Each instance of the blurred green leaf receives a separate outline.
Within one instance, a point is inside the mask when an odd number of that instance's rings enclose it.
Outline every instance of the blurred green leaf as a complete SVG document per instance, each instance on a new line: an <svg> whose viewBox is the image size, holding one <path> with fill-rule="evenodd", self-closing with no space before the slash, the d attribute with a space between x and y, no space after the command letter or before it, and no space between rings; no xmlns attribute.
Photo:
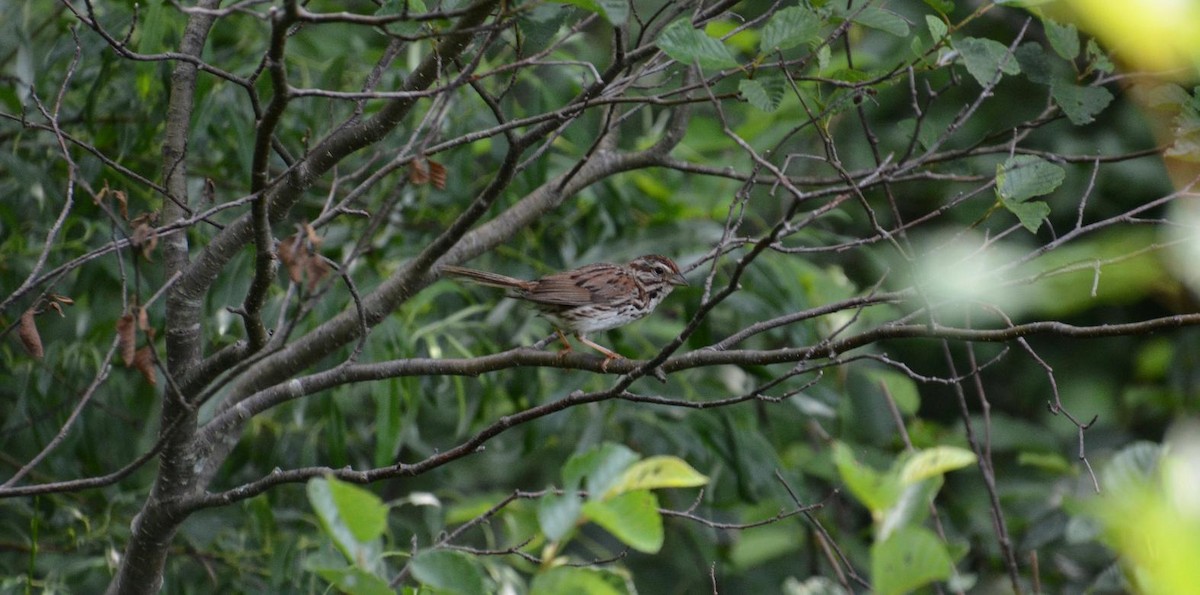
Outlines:
<svg viewBox="0 0 1200 595"><path fill-rule="evenodd" d="M670 24L664 29L657 42L657 46L674 59L686 65L698 64L703 69L725 69L737 67L737 63L732 54L720 41L712 38L692 26L688 18L681 18Z"/></svg>
<svg viewBox="0 0 1200 595"><path fill-rule="evenodd" d="M739 91L751 105L765 112L773 112L778 108L783 99L787 83L781 75L762 75L755 79L744 79L739 82Z"/></svg>
<svg viewBox="0 0 1200 595"><path fill-rule="evenodd" d="M641 460L628 467L618 480L601 496L604 499L630 491L669 488L695 487L707 484L709 479L697 471L685 461L677 457L664 455L651 457Z"/></svg>
<svg viewBox="0 0 1200 595"><path fill-rule="evenodd" d="M955 470L970 466L976 462L976 456L971 450L950 446L939 446L932 448L920 450L907 460L901 469L899 477L901 482L907 484L914 483Z"/></svg>
<svg viewBox="0 0 1200 595"><path fill-rule="evenodd" d="M802 5L782 9L774 14L763 28L760 43L760 51L765 54L777 49L784 50L804 44L816 36L822 24L821 20L816 14L806 7Z"/></svg>
<svg viewBox="0 0 1200 595"><path fill-rule="evenodd" d="M393 595L394 591L389 586L386 580L362 569L354 566L349 566L342 568L309 567L309 570L328 582L341 592L350 595Z"/></svg>
<svg viewBox="0 0 1200 595"><path fill-rule="evenodd" d="M853 22L892 34L898 37L908 37L910 30L909 25L905 19L896 13L873 5L869 5L852 16Z"/></svg>
<svg viewBox="0 0 1200 595"><path fill-rule="evenodd" d="M894 533L886 540L874 544L871 549L871 562L873 591L881 595L890 595L910 592L932 582L949 578L952 568L952 562L943 544L931 531L922 527L907 527Z"/></svg>
<svg viewBox="0 0 1200 595"><path fill-rule="evenodd" d="M663 545L664 535L662 519L658 509L658 501L654 493L648 490L628 491L606 500L590 500L584 504L583 511L588 519L602 527L622 542L636 550L647 553L657 553Z"/></svg>
<svg viewBox="0 0 1200 595"><path fill-rule="evenodd" d="M414 557L411 564L413 577L421 583L444 592L465 595L482 595L488 593L484 577L474 558L462 552L447 550L425 550Z"/></svg>
<svg viewBox="0 0 1200 595"><path fill-rule="evenodd" d="M996 194L1006 208L1015 214L1026 228L1035 233L1050 212L1050 208L1046 203L1038 201L1028 202L1029 198L1051 193L1060 186L1066 174L1062 168L1036 156L1028 155L1018 155L1008 159L1005 163L997 165L996 182Z"/></svg>
<svg viewBox="0 0 1200 595"><path fill-rule="evenodd" d="M332 476L322 478L312 478L307 485L308 498L320 521L323 529L350 563L361 568L367 568L379 554L378 544L373 541L381 522L380 509L385 517L386 510L374 495L355 486L344 483ZM363 504L367 509L361 516L356 507ZM372 536L359 540L359 534Z"/></svg>
<svg viewBox="0 0 1200 595"><path fill-rule="evenodd" d="M568 593L582 595L624 595L628 593L621 582L607 579L609 575L602 570L592 568L559 566L538 574L534 578L530 586L530 595L556 595Z"/></svg>
<svg viewBox="0 0 1200 595"><path fill-rule="evenodd" d="M835 442L833 448L833 458L839 474L849 490L878 520L885 511L895 504L900 494L900 487L891 475L873 469L857 460L849 446L841 442Z"/></svg>
<svg viewBox="0 0 1200 595"><path fill-rule="evenodd" d="M992 39L967 37L954 42L954 48L959 51L962 56L964 64L971 75L981 86L987 86L997 79L1000 73L1011 75L1020 74L1020 67L1015 57L1009 54L1008 47Z"/></svg>
<svg viewBox="0 0 1200 595"><path fill-rule="evenodd" d="M1105 109L1113 101L1113 94L1103 87L1079 86L1063 81L1056 81L1051 87L1051 93L1055 103L1061 108L1071 122L1077 126L1091 123L1099 113Z"/></svg>
<svg viewBox="0 0 1200 595"><path fill-rule="evenodd" d="M1051 46L1058 55L1066 60L1073 60L1080 54L1080 41L1078 31L1073 24L1060 24L1052 19L1044 18L1043 22L1046 34Z"/></svg>
<svg viewBox="0 0 1200 595"><path fill-rule="evenodd" d="M537 515L540 527L549 539L556 541L562 540L574 529L582 514L582 500L578 495L571 493L559 495L548 492L539 500Z"/></svg>

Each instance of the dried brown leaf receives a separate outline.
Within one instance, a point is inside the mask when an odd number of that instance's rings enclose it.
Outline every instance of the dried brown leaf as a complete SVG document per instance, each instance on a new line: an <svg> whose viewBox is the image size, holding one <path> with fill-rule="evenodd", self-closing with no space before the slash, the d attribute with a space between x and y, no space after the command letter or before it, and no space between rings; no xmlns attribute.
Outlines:
<svg viewBox="0 0 1200 595"><path fill-rule="evenodd" d="M107 180L104 180L104 187L94 196L93 200L94 204L99 205L106 198L109 191Z"/></svg>
<svg viewBox="0 0 1200 595"><path fill-rule="evenodd" d="M330 265L323 259L315 255L309 258L307 265L308 289L310 293L314 291L319 283L328 275L331 270Z"/></svg>
<svg viewBox="0 0 1200 595"><path fill-rule="evenodd" d="M118 319L116 326L119 342L120 357L127 368L132 365L135 357L136 347L136 331L133 315L126 313Z"/></svg>
<svg viewBox="0 0 1200 595"><path fill-rule="evenodd" d="M65 317L65 313L61 305L57 302L53 301L49 301L47 304L48 307L54 310L58 313L60 317Z"/></svg>
<svg viewBox="0 0 1200 595"><path fill-rule="evenodd" d="M303 224L303 228L311 245L313 250L319 249L323 242L323 238L318 235L312 225L306 221Z"/></svg>
<svg viewBox="0 0 1200 595"><path fill-rule="evenodd" d="M430 179L429 173L421 162L421 158L416 158L409 162L409 180L415 185L422 185L428 183Z"/></svg>
<svg viewBox="0 0 1200 595"><path fill-rule="evenodd" d="M120 190L115 190L113 194L118 202L119 209L122 217L128 221L128 201L126 193Z"/></svg>
<svg viewBox="0 0 1200 595"><path fill-rule="evenodd" d="M430 173L430 178L434 187L440 190L445 190L447 179L447 171L444 165L431 160L427 160Z"/></svg>
<svg viewBox="0 0 1200 595"><path fill-rule="evenodd" d="M298 249L300 242L298 235L286 238L279 243L277 254L280 260L288 270L289 279L293 282L298 283L301 281L307 255L302 249Z"/></svg>
<svg viewBox="0 0 1200 595"><path fill-rule="evenodd" d="M157 380L154 365L152 348L149 346L144 346L136 351L133 360L133 367L139 371L151 386L156 386Z"/></svg>
<svg viewBox="0 0 1200 595"><path fill-rule="evenodd" d="M61 303L65 305L74 305L74 300L70 297L58 294L51 294L47 297L52 300Z"/></svg>
<svg viewBox="0 0 1200 595"><path fill-rule="evenodd" d="M215 193L216 191L215 184L212 179L206 177L201 196L202 201L206 204L213 204L215 201Z"/></svg>
<svg viewBox="0 0 1200 595"><path fill-rule="evenodd" d="M19 339L29 355L36 359L41 359L44 355L44 348L34 318L36 314L35 310L31 307L22 314L19 321L18 332Z"/></svg>

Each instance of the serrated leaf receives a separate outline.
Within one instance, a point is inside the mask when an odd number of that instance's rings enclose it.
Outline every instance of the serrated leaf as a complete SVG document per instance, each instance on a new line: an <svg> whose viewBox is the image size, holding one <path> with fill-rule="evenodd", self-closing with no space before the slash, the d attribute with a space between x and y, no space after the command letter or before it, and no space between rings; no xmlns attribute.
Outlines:
<svg viewBox="0 0 1200 595"><path fill-rule="evenodd" d="M1158 470L1163 450L1160 445L1146 441L1138 441L1120 450L1101 471L1099 478L1103 493L1122 492L1141 488L1151 482Z"/></svg>
<svg viewBox="0 0 1200 595"><path fill-rule="evenodd" d="M1099 45L1094 39L1089 39L1086 46L1086 52L1090 67L1095 70L1106 73L1114 73L1115 67L1105 51Z"/></svg>
<svg viewBox="0 0 1200 595"><path fill-rule="evenodd" d="M629 8L628 0L553 0L559 3L574 5L587 11L599 14L611 24L619 26L624 24L628 18Z"/></svg>
<svg viewBox="0 0 1200 595"><path fill-rule="evenodd" d="M1078 30L1073 24L1062 25L1049 18L1043 20L1046 34L1051 46L1058 55L1067 60L1073 60L1080 54L1080 42Z"/></svg>
<svg viewBox="0 0 1200 595"><path fill-rule="evenodd" d="M562 495L547 492L539 501L537 511L537 519L544 534L552 541L560 541L574 529L582 513L582 503L580 497L573 493Z"/></svg>
<svg viewBox="0 0 1200 595"><path fill-rule="evenodd" d="M782 102L786 88L785 80L779 75L764 75L754 79L743 79L739 84L739 92L754 107L765 112L774 112Z"/></svg>
<svg viewBox="0 0 1200 595"><path fill-rule="evenodd" d="M488 592L482 572L473 558L464 553L450 550L426 550L414 557L411 565L413 577L423 584L447 592L465 595L482 595Z"/></svg>
<svg viewBox="0 0 1200 595"><path fill-rule="evenodd" d="M1014 55L1022 72L1032 82L1044 85L1051 85L1055 79L1055 64L1040 44L1033 42L1028 42L1021 45L1014 51Z"/></svg>
<svg viewBox="0 0 1200 595"><path fill-rule="evenodd" d="M919 451L906 461L900 472L900 481L905 484L910 484L968 466L975 463L976 457L972 451L963 448L951 446L939 446Z"/></svg>
<svg viewBox="0 0 1200 595"><path fill-rule="evenodd" d="M888 538L875 543L871 548L871 560L873 591L881 595L889 595L907 593L932 582L949 578L952 568L952 562L942 542L930 531L922 527L913 526L900 529Z"/></svg>
<svg viewBox="0 0 1200 595"><path fill-rule="evenodd" d="M1011 212L1016 215L1023 227L1035 234L1051 212L1049 205L1043 201L1014 202L1009 200L1002 200L1002 204Z"/></svg>
<svg viewBox="0 0 1200 595"><path fill-rule="evenodd" d="M624 493L608 500L591 500L584 505L583 512L588 519L606 530L623 543L636 550L647 553L656 553L661 549L664 539L663 524L656 496L648 490L639 490Z"/></svg>
<svg viewBox="0 0 1200 595"><path fill-rule="evenodd" d="M981 38L965 38L955 42L954 46L962 55L964 64L971 75L982 87L991 84L999 72L1011 75L1015 75L1021 73L1015 57L1009 55L1008 48L1004 45L994 40Z"/></svg>
<svg viewBox="0 0 1200 595"><path fill-rule="evenodd" d="M822 23L819 17L805 6L796 6L783 9L774 14L762 30L760 41L760 51L767 54L777 49L784 50L804 44L818 33Z"/></svg>
<svg viewBox="0 0 1200 595"><path fill-rule="evenodd" d="M997 166L996 181L996 193L1001 198L1016 202L1021 202L1033 197L1049 194L1058 188L1065 178L1065 171L1059 166L1033 155L1016 155Z"/></svg>
<svg viewBox="0 0 1200 595"><path fill-rule="evenodd" d="M657 46L675 60L688 65L698 63L701 68L722 69L737 67L737 63L729 49L720 42L692 26L686 17L677 20L666 27L657 41Z"/></svg>
<svg viewBox="0 0 1200 595"><path fill-rule="evenodd" d="M627 468L618 481L604 493L602 500L630 491L666 488L680 488L706 485L710 479L697 471L681 458L663 455L650 457L638 462Z"/></svg>
<svg viewBox="0 0 1200 595"><path fill-rule="evenodd" d="M910 32L909 24L903 17L891 11L874 6L869 6L852 16L852 21L865 26L886 32L899 37L907 37Z"/></svg>
<svg viewBox="0 0 1200 595"><path fill-rule="evenodd" d="M944 21L936 16L932 15L926 15L925 20L933 41L939 41L947 35L948 31L948 27Z"/></svg>
<svg viewBox="0 0 1200 595"><path fill-rule="evenodd" d="M1105 109L1113 101L1113 95L1104 87L1080 86L1062 81L1056 81L1051 88L1051 94L1054 101L1063 111L1074 125L1083 125L1094 121L1096 115Z"/></svg>

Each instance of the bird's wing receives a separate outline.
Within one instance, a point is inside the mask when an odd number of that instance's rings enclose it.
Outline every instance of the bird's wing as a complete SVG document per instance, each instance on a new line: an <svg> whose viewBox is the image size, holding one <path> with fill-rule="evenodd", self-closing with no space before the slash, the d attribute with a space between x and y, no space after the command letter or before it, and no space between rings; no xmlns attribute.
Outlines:
<svg viewBox="0 0 1200 595"><path fill-rule="evenodd" d="M523 298L535 303L573 307L586 305L608 303L620 296L635 289L623 286L633 281L624 275L613 276L603 272L611 270L612 265L602 264L593 264L571 271L550 275L536 281L536 285Z"/></svg>

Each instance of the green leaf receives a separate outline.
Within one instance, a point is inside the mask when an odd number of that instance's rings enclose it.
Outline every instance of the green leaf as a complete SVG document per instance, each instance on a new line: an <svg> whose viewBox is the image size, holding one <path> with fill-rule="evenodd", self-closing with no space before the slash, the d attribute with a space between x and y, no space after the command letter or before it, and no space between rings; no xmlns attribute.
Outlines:
<svg viewBox="0 0 1200 595"><path fill-rule="evenodd" d="M1046 34L1051 46L1058 55L1067 60L1073 60L1080 54L1080 41L1078 31L1073 24L1061 25L1053 20L1048 18L1043 20Z"/></svg>
<svg viewBox="0 0 1200 595"><path fill-rule="evenodd" d="M786 82L782 75L776 74L760 75L755 79L743 79L739 84L739 91L751 105L765 112L774 112L782 102L786 88Z"/></svg>
<svg viewBox="0 0 1200 595"><path fill-rule="evenodd" d="M1115 67L1105 51L1099 45L1094 39L1089 39L1086 46L1086 52L1090 68L1100 72L1109 73L1114 72Z"/></svg>
<svg viewBox="0 0 1200 595"><path fill-rule="evenodd" d="M548 492L538 502L537 517L541 528L548 538L554 541L560 541L573 530L581 515L582 503L580 498L575 493L568 493L563 496Z"/></svg>
<svg viewBox="0 0 1200 595"><path fill-rule="evenodd" d="M920 405L920 396L915 381L906 375L892 370L872 369L866 372L867 378L875 385L882 385L888 392L902 414L911 415L916 413Z"/></svg>
<svg viewBox="0 0 1200 595"><path fill-rule="evenodd" d="M1017 458L1018 465L1036 468L1049 472L1064 475L1070 473L1072 466L1064 457L1056 453L1020 452Z"/></svg>
<svg viewBox="0 0 1200 595"><path fill-rule="evenodd" d="M876 527L876 540L886 540L897 531L910 526L919 526L929 516L929 506L944 483L943 476L937 476L933 478L905 485L900 491L894 503L878 517Z"/></svg>
<svg viewBox="0 0 1200 595"><path fill-rule="evenodd" d="M673 59L688 65L698 63L701 68L724 69L737 67L737 63L729 49L719 41L710 37L692 26L689 19L685 17L677 20L666 27L658 39L657 46Z"/></svg>
<svg viewBox="0 0 1200 595"><path fill-rule="evenodd" d="M672 456L653 456L638 462L627 468L620 478L604 494L602 499L607 499L613 496L632 491L665 488L695 487L707 484L709 479L697 471L682 459Z"/></svg>
<svg viewBox="0 0 1200 595"><path fill-rule="evenodd" d="M900 492L899 486L893 477L875 470L857 461L851 449L843 442L835 442L833 448L833 460L843 481L851 493L870 510L875 518L881 518L882 514L896 502Z"/></svg>
<svg viewBox="0 0 1200 595"><path fill-rule="evenodd" d="M872 28L886 32L899 37L908 37L910 30L907 21L899 15L891 11L874 6L869 6L852 17L853 22Z"/></svg>
<svg viewBox="0 0 1200 595"><path fill-rule="evenodd" d="M372 539L362 540L358 539L356 530L365 533L372 521L368 519L348 520L347 515L356 515L353 510L343 511L341 502L346 502L346 496L335 496L335 485L344 483L331 476L324 478L314 478L307 483L307 493L309 500L318 516L322 528L350 563L365 569L376 556L376 543L370 543ZM369 498L349 496L349 501L369 501ZM351 529L351 524L357 525L357 530Z"/></svg>
<svg viewBox="0 0 1200 595"><path fill-rule="evenodd" d="M952 0L924 0L927 5L942 14L948 14L954 11L954 4Z"/></svg>
<svg viewBox="0 0 1200 595"><path fill-rule="evenodd" d="M1037 156L1029 155L1016 155L997 166L996 181L996 194L1003 199L1016 202L1021 202L1033 197L1049 194L1059 187L1065 178L1065 171L1060 167Z"/></svg>
<svg viewBox="0 0 1200 595"><path fill-rule="evenodd" d="M629 5L627 0L552 0L559 3L573 5L587 11L598 14L614 25L623 25L627 20L629 9Z"/></svg>
<svg viewBox="0 0 1200 595"><path fill-rule="evenodd" d="M1043 201L1031 201L1018 203L1006 200L1001 200L1006 209L1016 215L1020 223L1028 230L1032 233L1037 233L1040 226L1047 218L1051 211L1049 205Z"/></svg>
<svg viewBox="0 0 1200 595"><path fill-rule="evenodd" d="M871 549L871 562L874 592L880 595L887 595L907 593L934 581L947 579L951 575L952 563L945 547L933 533L926 528L913 526L898 530L887 539L874 543Z"/></svg>
<svg viewBox="0 0 1200 595"><path fill-rule="evenodd" d="M564 566L557 566L535 576L530 587L529 595L557 595L566 593L582 595L626 595L628 591L620 580L611 573L592 568Z"/></svg>
<svg viewBox="0 0 1200 595"><path fill-rule="evenodd" d="M955 42L954 47L961 53L965 65L969 73L982 87L991 84L999 72L1011 75L1019 74L1020 69L1015 57L1009 55L1008 48L1004 45L994 40L981 38L965 38Z"/></svg>
<svg viewBox="0 0 1200 595"><path fill-rule="evenodd" d="M636 550L647 553L656 553L661 549L664 539L663 524L656 497L650 490L639 490L624 493L608 500L591 500L584 505L583 510L588 519L602 527L622 542Z"/></svg>
<svg viewBox="0 0 1200 595"><path fill-rule="evenodd" d="M441 590L464 595L486 594L487 590L483 575L473 558L464 553L450 550L425 550L412 559L412 574L420 583Z"/></svg>
<svg viewBox="0 0 1200 595"><path fill-rule="evenodd" d="M1094 121L1096 115L1105 109L1113 101L1113 95L1104 87L1079 86L1063 81L1056 81L1051 88L1051 94L1054 101L1063 111L1074 125L1083 125Z"/></svg>
<svg viewBox="0 0 1200 595"><path fill-rule="evenodd" d="M308 570L315 573L323 579L331 584L340 592L350 595L393 595L394 591L389 586L386 580L360 568L351 566L340 568L309 567Z"/></svg>
<svg viewBox="0 0 1200 595"><path fill-rule="evenodd" d="M1158 469L1163 449L1160 445L1146 441L1139 441L1126 446L1113 457L1101 472L1099 478L1103 493L1119 493L1142 488L1153 481Z"/></svg>
<svg viewBox="0 0 1200 595"><path fill-rule="evenodd" d="M926 15L925 19L933 41L939 41L947 35L948 31L948 27L944 21L936 16L932 15Z"/></svg>
<svg viewBox="0 0 1200 595"><path fill-rule="evenodd" d="M783 50L798 46L807 42L818 33L822 23L819 17L805 6L796 6L783 9L775 13L762 29L760 44L760 51L765 54L777 49Z"/></svg>
<svg viewBox="0 0 1200 595"><path fill-rule="evenodd" d="M951 446L939 446L931 448L920 450L904 464L899 474L900 481L905 484L911 484L932 477L942 475L947 472L963 468L975 463L976 457L972 451L963 448Z"/></svg>
<svg viewBox="0 0 1200 595"><path fill-rule="evenodd" d="M564 466L563 475L566 490L576 490L586 478L586 489L594 498L607 491L618 479L624 471L638 459L639 455L623 445L606 442L583 453L573 455Z"/></svg>
<svg viewBox="0 0 1200 595"><path fill-rule="evenodd" d="M329 476L329 487L334 502L346 526L357 541L365 543L382 535L386 527L388 508L379 497L363 488Z"/></svg>

